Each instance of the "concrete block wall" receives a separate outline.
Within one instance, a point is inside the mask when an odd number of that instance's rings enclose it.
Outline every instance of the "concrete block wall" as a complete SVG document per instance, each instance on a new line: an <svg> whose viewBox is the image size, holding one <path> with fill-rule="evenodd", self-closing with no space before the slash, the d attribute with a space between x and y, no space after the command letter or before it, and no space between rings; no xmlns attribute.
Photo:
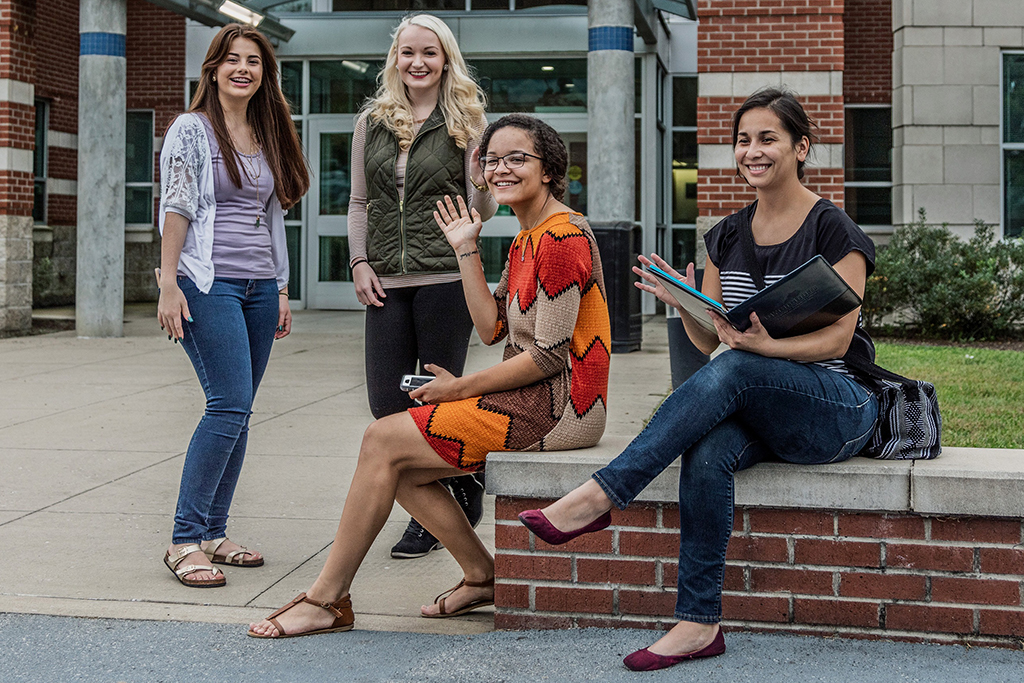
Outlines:
<svg viewBox="0 0 1024 683"><path fill-rule="evenodd" d="M1024 4L1015 0L893 0L893 115L894 137L893 173L894 189L894 225L916 221L918 208L925 208L929 223L947 223L960 235L973 235L973 220L1000 225L1001 207L999 129L1001 113L1000 82L1002 50L1024 48Z"/></svg>
<svg viewBox="0 0 1024 683"><path fill-rule="evenodd" d="M807 186L841 206L843 202L842 176L844 32L844 0L699 0L698 5L698 97L697 101L699 172L698 177L697 264L705 262L702 235L726 215L752 202L756 195L736 173L731 146L731 115L751 93L767 85L786 86L795 91L819 126L820 144L808 162Z"/></svg>
<svg viewBox="0 0 1024 683"><path fill-rule="evenodd" d="M1020 451L995 452L978 449L949 449L936 461L925 463L889 463L856 458L840 465L810 467L765 463L737 475L737 504L724 577L723 614L725 627L902 640L969 643L1019 648L1024 629L1024 524L1018 503L1024 482ZM606 458L566 454L553 454L555 462L540 464L540 457L492 453L488 466L488 488L496 493L496 627L515 629L588 627L664 628L673 625L679 536L678 506L672 502L676 466L657 478L640 499L624 511L614 510L611 528L551 547L528 532L516 519L521 510L546 506L557 494L578 484Z"/></svg>
<svg viewBox="0 0 1024 683"><path fill-rule="evenodd" d="M35 3L28 0L0 0L0 334L23 332L31 326L32 241L31 236L33 193L33 160L35 111L33 85L35 78L34 46L36 42Z"/></svg>

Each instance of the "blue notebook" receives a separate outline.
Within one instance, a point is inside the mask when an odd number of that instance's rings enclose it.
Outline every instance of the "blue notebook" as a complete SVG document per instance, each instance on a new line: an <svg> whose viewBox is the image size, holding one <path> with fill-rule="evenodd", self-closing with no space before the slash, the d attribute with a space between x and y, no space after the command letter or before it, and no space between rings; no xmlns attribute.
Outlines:
<svg viewBox="0 0 1024 683"><path fill-rule="evenodd" d="M707 310L714 310L722 315L740 332L750 327L749 315L755 311L768 334L774 338L785 338L809 333L830 325L861 305L861 298L821 255L817 255L785 276L731 309L725 307L657 267L647 265L647 270L658 278L683 309L698 323L712 331L716 329Z"/></svg>

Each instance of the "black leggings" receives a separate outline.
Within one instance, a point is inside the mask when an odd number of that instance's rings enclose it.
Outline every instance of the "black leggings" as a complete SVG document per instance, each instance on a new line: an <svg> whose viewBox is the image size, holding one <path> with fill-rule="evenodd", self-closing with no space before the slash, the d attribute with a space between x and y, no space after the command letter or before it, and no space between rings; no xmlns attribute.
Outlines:
<svg viewBox="0 0 1024 683"><path fill-rule="evenodd" d="M400 380L404 374L427 374L421 368L428 363L437 365L457 376L461 375L464 368L472 325L461 282L387 289L383 307L366 306L365 359L367 388L371 412L376 419L411 408L416 404L400 387Z"/></svg>

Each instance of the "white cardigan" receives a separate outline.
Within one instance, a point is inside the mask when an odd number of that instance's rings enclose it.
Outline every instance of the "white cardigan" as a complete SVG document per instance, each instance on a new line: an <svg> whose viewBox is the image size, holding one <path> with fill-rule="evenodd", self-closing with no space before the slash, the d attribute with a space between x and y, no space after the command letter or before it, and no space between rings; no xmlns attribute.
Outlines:
<svg viewBox="0 0 1024 683"><path fill-rule="evenodd" d="M159 230L163 234L166 212L171 211L186 217L190 222L177 268L190 278L201 292L208 293L214 280L214 266L212 260L213 237L216 203L210 145L204 124L197 113L188 113L180 116L172 123L165 135L160 160L161 189L159 215ZM266 215L271 237L271 254L275 267L278 290L284 289L288 285L289 267L283 211L275 191L268 200Z"/></svg>

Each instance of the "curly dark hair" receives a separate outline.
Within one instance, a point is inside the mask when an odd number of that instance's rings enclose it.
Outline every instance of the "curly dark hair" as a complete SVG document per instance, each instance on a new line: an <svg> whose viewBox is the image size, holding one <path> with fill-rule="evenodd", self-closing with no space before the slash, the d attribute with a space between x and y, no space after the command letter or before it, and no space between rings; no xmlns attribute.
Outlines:
<svg viewBox="0 0 1024 683"><path fill-rule="evenodd" d="M562 201L567 187L566 175L568 163L568 155L566 147L558 133L548 124L534 117L523 114L516 113L504 116L489 125L483 133L480 143L480 157L486 156L491 137L497 131L506 127L513 127L524 131L530 135L537 155L543 158L543 170L550 178L549 189L556 200Z"/></svg>

